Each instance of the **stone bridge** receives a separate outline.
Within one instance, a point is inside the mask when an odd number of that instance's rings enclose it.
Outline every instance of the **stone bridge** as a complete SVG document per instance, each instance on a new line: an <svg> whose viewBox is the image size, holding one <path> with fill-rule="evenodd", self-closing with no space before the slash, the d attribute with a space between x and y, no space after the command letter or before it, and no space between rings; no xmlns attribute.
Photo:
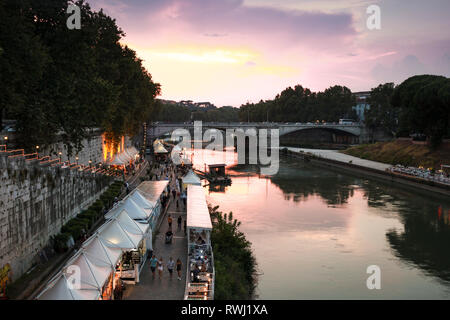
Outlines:
<svg viewBox="0 0 450 320"><path fill-rule="evenodd" d="M231 122L227 123L223 122L202 122L203 129L217 129L221 130L234 129L242 129L245 131L250 128L261 129L279 129L279 133L280 137L291 133L306 130L324 130L343 133L357 137L360 143L367 141L368 135L364 126L360 124L347 124L325 123L273 123ZM151 124L148 128L148 133L150 137L158 137L171 132L179 128L190 130L194 128L193 122L177 123L167 123L160 122Z"/></svg>

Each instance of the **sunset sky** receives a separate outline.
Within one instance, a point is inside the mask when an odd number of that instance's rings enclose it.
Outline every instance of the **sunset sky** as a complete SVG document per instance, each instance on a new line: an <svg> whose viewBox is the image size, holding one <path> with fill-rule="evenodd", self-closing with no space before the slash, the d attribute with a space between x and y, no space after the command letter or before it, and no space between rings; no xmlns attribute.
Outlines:
<svg viewBox="0 0 450 320"><path fill-rule="evenodd" d="M104 9L126 33L123 43L135 50L154 79L162 85L162 99L209 101L217 106L232 105L237 107L248 101L256 102L262 99L271 99L286 87L300 84L313 90L322 90L336 84L348 86L352 91L369 90L380 83L391 82L399 83L411 75L427 73L450 76L450 0L277 0L87 0L95 10ZM366 28L367 6L377 4L381 9L381 30L370 30Z"/></svg>

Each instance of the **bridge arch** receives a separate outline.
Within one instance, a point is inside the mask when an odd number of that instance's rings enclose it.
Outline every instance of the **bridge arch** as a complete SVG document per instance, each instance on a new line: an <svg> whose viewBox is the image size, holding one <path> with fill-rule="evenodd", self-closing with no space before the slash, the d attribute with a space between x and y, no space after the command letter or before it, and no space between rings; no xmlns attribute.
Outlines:
<svg viewBox="0 0 450 320"><path fill-rule="evenodd" d="M321 126L293 128L291 130L285 130L283 133L280 129L280 144L287 144L318 143L346 144L357 144L359 141L359 135L352 130L346 130L345 128L341 128Z"/></svg>

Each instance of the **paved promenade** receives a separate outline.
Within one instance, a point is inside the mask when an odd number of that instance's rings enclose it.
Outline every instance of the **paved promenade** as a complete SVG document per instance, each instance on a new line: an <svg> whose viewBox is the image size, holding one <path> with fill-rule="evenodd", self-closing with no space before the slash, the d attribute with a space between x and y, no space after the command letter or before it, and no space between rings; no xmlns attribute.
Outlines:
<svg viewBox="0 0 450 320"><path fill-rule="evenodd" d="M392 167L392 165L378 162L369 160L367 160L341 153L336 150L331 150L311 149L301 148L287 147L287 149L296 152L302 151L306 153L309 152L320 157L334 160L347 163L351 160L353 164L365 167L383 171L387 168ZM284 147L279 147L282 148Z"/></svg>
<svg viewBox="0 0 450 320"><path fill-rule="evenodd" d="M155 277L153 280L149 258L146 262L140 276L140 282L135 285L127 285L123 295L123 300L182 300L184 297L185 285L186 279L185 279L187 255L187 239L184 234L183 225L186 218L186 211L181 200L179 200L179 208L176 207L176 202L171 194L171 201L168 209L165 215L161 218L161 222L154 240L153 248L156 259L163 258L164 266L163 274L160 280L158 270L155 271ZM167 269L167 263L170 257L174 258L175 263L179 257L182 262L182 279L178 281L175 267L172 279ZM172 227L174 234L173 240L171 244L165 244L165 233L168 228L167 216L170 214L173 220ZM183 220L181 230L177 228L177 218L181 215Z"/></svg>

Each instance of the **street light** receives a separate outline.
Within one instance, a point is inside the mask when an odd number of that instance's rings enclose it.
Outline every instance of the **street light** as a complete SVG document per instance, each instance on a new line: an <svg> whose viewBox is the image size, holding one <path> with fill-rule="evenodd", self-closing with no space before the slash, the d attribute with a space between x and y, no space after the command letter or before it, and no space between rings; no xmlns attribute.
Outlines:
<svg viewBox="0 0 450 320"><path fill-rule="evenodd" d="M39 159L39 154L38 151L39 153L39 148L40 148L38 144L36 147L36 151L37 159Z"/></svg>
<svg viewBox="0 0 450 320"><path fill-rule="evenodd" d="M79 157L77 155L75 159L76 159L76 163L78 166L78 163Z"/></svg>
<svg viewBox="0 0 450 320"><path fill-rule="evenodd" d="M5 152L7 148L7 146L8 136L4 136Z"/></svg>

